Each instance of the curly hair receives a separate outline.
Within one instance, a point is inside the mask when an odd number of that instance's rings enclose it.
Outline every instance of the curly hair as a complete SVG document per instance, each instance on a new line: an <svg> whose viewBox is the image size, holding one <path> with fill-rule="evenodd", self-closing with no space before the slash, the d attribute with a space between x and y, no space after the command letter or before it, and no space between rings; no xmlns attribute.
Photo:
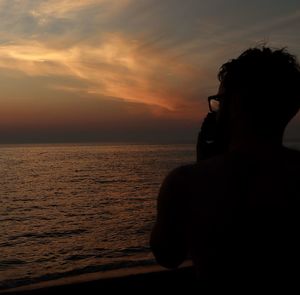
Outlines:
<svg viewBox="0 0 300 295"><path fill-rule="evenodd" d="M298 111L300 107L300 66L295 56L287 52L286 48L271 50L273 49L263 46L261 47L251 48L242 53L237 59L233 59L221 66L218 77L224 88L226 94L238 94L244 111L252 116L260 125L262 120L267 121L278 122L282 125L286 125Z"/></svg>

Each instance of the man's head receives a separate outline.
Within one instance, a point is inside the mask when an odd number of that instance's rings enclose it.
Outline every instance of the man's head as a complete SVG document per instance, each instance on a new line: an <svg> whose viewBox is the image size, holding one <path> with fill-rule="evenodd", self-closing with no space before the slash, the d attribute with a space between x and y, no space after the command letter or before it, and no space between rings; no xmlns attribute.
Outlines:
<svg viewBox="0 0 300 295"><path fill-rule="evenodd" d="M275 50L266 47L258 48L248 49L237 58L226 63L222 66L218 75L221 85L222 91L231 106L227 109L232 113L228 115L232 118L243 118L254 132L262 136L272 136L276 134L283 133L285 127L298 111L300 107L300 67L295 57L287 52L285 49Z"/></svg>

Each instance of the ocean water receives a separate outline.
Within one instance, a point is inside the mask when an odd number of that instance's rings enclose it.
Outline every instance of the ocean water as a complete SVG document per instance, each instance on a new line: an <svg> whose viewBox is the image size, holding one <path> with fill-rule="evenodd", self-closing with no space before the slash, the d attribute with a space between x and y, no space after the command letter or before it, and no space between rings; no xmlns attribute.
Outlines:
<svg viewBox="0 0 300 295"><path fill-rule="evenodd" d="M167 172L176 166L195 162L195 145L105 145L17 145L0 147L0 289L4 289L86 273L99 272L142 265L150 265L155 263L148 246L149 236L154 220L157 194L161 183Z"/></svg>

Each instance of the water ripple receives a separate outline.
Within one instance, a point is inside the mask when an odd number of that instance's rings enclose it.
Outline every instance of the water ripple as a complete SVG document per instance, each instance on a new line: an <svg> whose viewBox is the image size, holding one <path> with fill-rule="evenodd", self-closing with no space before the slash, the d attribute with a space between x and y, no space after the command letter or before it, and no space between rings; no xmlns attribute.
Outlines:
<svg viewBox="0 0 300 295"><path fill-rule="evenodd" d="M64 238L70 236L79 235L88 231L84 229L77 229L75 230L57 231L52 231L41 233L26 233L10 237L10 238L8 239L13 240L21 238L39 239L44 238L60 238L60 237Z"/></svg>
<svg viewBox="0 0 300 295"><path fill-rule="evenodd" d="M190 145L116 145L48 145L1 147L0 166L1 203L0 210L0 248L1 288L14 287L83 273L121 268L153 263L148 246L150 231L153 223L156 205L156 199L160 184L169 170L177 166L193 161L195 157L194 146Z"/></svg>

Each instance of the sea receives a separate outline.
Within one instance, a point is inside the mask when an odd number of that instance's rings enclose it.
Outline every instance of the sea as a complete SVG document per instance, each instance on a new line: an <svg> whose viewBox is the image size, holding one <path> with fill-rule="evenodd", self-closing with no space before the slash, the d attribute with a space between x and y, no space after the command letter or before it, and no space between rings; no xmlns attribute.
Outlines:
<svg viewBox="0 0 300 295"><path fill-rule="evenodd" d="M144 144L41 144L37 145L0 145L0 291L32 284L92 273L103 273L108 271L155 265L155 261L149 248L149 236L155 220L156 201L161 183L169 171L178 166L193 163L196 159L195 144L174 144L170 145ZM300 150L300 142L284 144L292 148Z"/></svg>
<svg viewBox="0 0 300 295"><path fill-rule="evenodd" d="M155 261L149 249L149 236L155 219L156 201L161 183L169 171L178 166L195 162L196 157L195 144L175 144L169 145L143 144L40 144L38 145L18 145L0 146L0 290L2 290L84 274L143 266L154 265Z"/></svg>

